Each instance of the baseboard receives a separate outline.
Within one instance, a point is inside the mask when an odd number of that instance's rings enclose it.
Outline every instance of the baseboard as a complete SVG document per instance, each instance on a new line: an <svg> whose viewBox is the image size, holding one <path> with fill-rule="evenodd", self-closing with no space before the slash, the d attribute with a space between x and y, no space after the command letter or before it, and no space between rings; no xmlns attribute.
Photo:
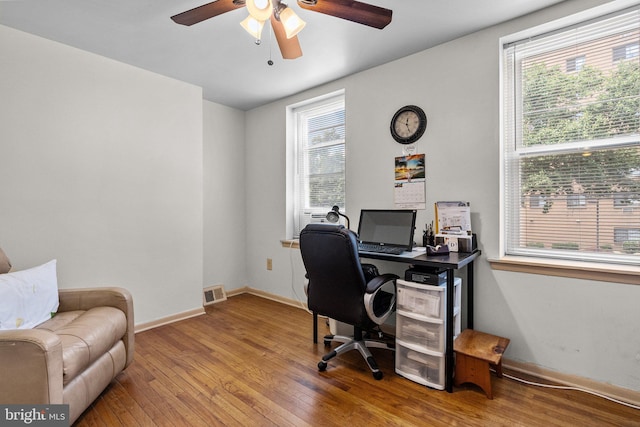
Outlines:
<svg viewBox="0 0 640 427"><path fill-rule="evenodd" d="M246 293L281 303L295 307L303 309L308 311L306 303L296 300L287 298L274 294L245 286L245 287L232 290L227 292L227 297L238 295Z"/></svg>
<svg viewBox="0 0 640 427"><path fill-rule="evenodd" d="M143 323L139 324L134 327L136 333L151 329L179 321L205 314L204 306L199 308L179 313L169 316L150 322Z"/></svg>
<svg viewBox="0 0 640 427"><path fill-rule="evenodd" d="M624 388L582 377L550 370L533 364L514 361L507 359L503 359L502 365L505 370L509 370L515 373L521 373L552 382L556 384L578 388L606 396L610 398L629 403L633 405L640 406L640 392Z"/></svg>
<svg viewBox="0 0 640 427"><path fill-rule="evenodd" d="M199 308L179 313L153 321L135 325L135 333L141 332L161 326L205 314L204 306ZM235 289L226 292L227 298L246 293L258 296L267 299L306 310L306 304L295 300L282 297L281 296L262 291L245 286L245 287Z"/></svg>
<svg viewBox="0 0 640 427"><path fill-rule="evenodd" d="M239 295L246 293L248 293L250 289L248 286L246 286L244 287L226 291L227 295L227 297Z"/></svg>

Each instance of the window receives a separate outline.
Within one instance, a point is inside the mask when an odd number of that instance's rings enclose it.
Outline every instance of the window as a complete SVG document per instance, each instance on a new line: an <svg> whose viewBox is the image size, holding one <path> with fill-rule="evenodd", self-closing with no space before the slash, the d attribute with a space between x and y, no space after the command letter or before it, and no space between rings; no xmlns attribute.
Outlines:
<svg viewBox="0 0 640 427"><path fill-rule="evenodd" d="M541 209L545 207L546 203L545 197L538 194L530 194L529 197L529 207L532 209Z"/></svg>
<svg viewBox="0 0 640 427"><path fill-rule="evenodd" d="M581 71L585 64L586 57L583 55L575 57L566 60L566 71L569 72Z"/></svg>
<svg viewBox="0 0 640 427"><path fill-rule="evenodd" d="M633 194L622 192L618 193L614 193L614 207L618 208L629 209L640 209L640 194Z"/></svg>
<svg viewBox="0 0 640 427"><path fill-rule="evenodd" d="M294 131L295 170L294 175L294 206L293 210L294 236L298 236L301 229L312 220L323 218L333 205L338 205L341 211L345 211L345 107L344 92L308 102L291 108L290 115Z"/></svg>
<svg viewBox="0 0 640 427"><path fill-rule="evenodd" d="M640 45L637 41L620 46L613 47L612 52L613 50L613 62L617 61L630 59L637 58L640 52Z"/></svg>
<svg viewBox="0 0 640 427"><path fill-rule="evenodd" d="M633 229L623 228L614 228L614 241L617 243L632 242L636 242L640 243L640 228Z"/></svg>
<svg viewBox="0 0 640 427"><path fill-rule="evenodd" d="M585 207L586 205L586 196L582 194L571 194L567 195L567 207L572 208Z"/></svg>
<svg viewBox="0 0 640 427"><path fill-rule="evenodd" d="M638 51L640 36L640 11L636 7L579 22L564 22L564 28L545 27L545 33L525 32L503 39L502 107L503 231L502 251L505 255L637 265L640 261L638 234L640 227L640 208L635 201L640 193L640 58ZM588 64L578 58L590 58Z"/></svg>

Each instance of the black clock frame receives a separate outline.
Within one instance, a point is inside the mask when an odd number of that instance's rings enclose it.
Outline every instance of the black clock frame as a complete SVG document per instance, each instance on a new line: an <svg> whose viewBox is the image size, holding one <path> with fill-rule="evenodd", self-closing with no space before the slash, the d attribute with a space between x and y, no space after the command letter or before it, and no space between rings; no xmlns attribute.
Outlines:
<svg viewBox="0 0 640 427"><path fill-rule="evenodd" d="M395 141L401 144L410 144L416 142L420 138L421 138L425 131L427 126L427 117L423 109L417 106L413 105L408 105L399 109L394 115L391 121L390 126L390 130L391 134ZM403 137L397 134L395 130L395 123L399 115L407 111L411 111L417 114L419 118L419 124L418 128L414 134L408 137Z"/></svg>

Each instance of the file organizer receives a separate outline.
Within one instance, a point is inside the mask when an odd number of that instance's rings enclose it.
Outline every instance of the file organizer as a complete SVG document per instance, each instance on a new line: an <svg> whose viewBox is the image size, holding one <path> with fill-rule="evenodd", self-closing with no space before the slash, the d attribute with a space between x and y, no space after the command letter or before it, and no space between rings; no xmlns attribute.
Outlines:
<svg viewBox="0 0 640 427"><path fill-rule="evenodd" d="M396 338L396 350L395 371L400 375L417 383L444 391L445 385L445 341L446 327L445 323L446 315L446 284L440 285L428 285L398 279L397 285ZM461 278L454 278L454 336L460 335L461 327Z"/></svg>

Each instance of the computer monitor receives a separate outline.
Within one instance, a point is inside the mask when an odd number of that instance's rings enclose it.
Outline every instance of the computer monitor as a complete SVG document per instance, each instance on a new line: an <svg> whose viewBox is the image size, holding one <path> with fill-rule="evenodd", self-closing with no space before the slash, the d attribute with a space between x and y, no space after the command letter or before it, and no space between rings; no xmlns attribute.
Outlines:
<svg viewBox="0 0 640 427"><path fill-rule="evenodd" d="M416 210L393 210L361 209L358 231L358 238L360 242L369 244L380 244L386 246L402 247L406 251L412 251L416 216Z"/></svg>

